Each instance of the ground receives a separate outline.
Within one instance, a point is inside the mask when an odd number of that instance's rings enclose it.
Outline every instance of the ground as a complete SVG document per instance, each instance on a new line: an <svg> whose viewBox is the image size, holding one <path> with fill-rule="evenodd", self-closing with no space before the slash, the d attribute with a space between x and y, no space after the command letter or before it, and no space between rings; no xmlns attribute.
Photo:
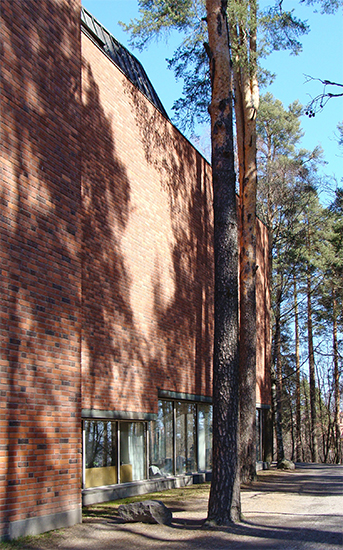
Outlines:
<svg viewBox="0 0 343 550"><path fill-rule="evenodd" d="M85 510L82 524L36 537L32 537L11 543L0 544L0 549L19 548L23 550L123 550L128 548L146 550L154 549L181 550L248 550L252 549L267 550L343 550L343 466L325 465L297 465L296 470L283 472L272 470L260 472L257 481L250 487L242 487L243 522L229 529L206 530L201 527L206 517L209 485L199 485L147 496L161 500L174 512L172 526L140 524L124 524L118 517L116 509L120 503L93 506Z"/></svg>

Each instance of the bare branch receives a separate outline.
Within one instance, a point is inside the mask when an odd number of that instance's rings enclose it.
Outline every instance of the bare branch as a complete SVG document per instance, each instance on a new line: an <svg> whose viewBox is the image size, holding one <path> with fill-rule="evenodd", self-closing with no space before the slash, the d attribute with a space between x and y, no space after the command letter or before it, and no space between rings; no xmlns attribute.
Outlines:
<svg viewBox="0 0 343 550"><path fill-rule="evenodd" d="M305 110L305 114L310 118L314 117L317 113L321 112L325 106L331 98L343 97L343 92L333 92L327 91L327 87L332 86L336 87L343 88L343 84L327 80L323 80L319 78L315 78L309 75L305 75L305 83L312 81L319 81L323 86L322 93L318 94L316 97L312 98L310 102L306 105Z"/></svg>

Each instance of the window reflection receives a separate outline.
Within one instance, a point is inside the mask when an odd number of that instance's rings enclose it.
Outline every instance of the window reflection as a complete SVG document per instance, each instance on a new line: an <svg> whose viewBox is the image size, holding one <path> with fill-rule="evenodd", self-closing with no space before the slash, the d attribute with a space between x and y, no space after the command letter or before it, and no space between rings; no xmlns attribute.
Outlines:
<svg viewBox="0 0 343 550"><path fill-rule="evenodd" d="M198 447L199 467L199 471L204 471L212 469L212 406L208 404L198 404Z"/></svg>
<svg viewBox="0 0 343 550"><path fill-rule="evenodd" d="M204 403L199 404L183 401L175 401L159 400L158 405L158 412L156 421L150 422L149 431L149 478L170 476L210 470L212 466L212 405ZM121 421L85 420L84 424L85 438L85 487L88 488L147 479L147 456L146 423L139 421L131 422Z"/></svg>
<svg viewBox="0 0 343 550"><path fill-rule="evenodd" d="M195 472L197 468L196 463L196 405L183 402L175 402L176 410L176 465L175 469L177 474Z"/></svg>
<svg viewBox="0 0 343 550"><path fill-rule="evenodd" d="M144 424L140 422L120 422L120 481L123 483L138 480L142 480L146 478L146 467L145 436Z"/></svg>
<svg viewBox="0 0 343 550"><path fill-rule="evenodd" d="M116 422L98 421L85 421L85 442L86 446L85 451L86 454L85 459L86 464L85 477L85 482L86 488L112 484L117 483L117 451L116 438L117 426Z"/></svg>
<svg viewBox="0 0 343 550"><path fill-rule="evenodd" d="M150 431L150 460L149 477L156 477L169 475L173 474L173 406L172 402L164 401L159 401L158 406L158 416L156 422L151 422Z"/></svg>

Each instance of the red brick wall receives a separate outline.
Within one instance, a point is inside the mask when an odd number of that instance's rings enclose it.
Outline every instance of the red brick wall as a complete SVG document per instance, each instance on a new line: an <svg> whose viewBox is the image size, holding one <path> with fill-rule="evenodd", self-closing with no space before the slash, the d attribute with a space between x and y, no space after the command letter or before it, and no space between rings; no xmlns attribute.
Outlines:
<svg viewBox="0 0 343 550"><path fill-rule="evenodd" d="M178 132L125 77L116 67L87 37L82 36L83 71L82 90L83 173L82 178L83 211L83 318L82 357L82 408L142 412L157 412L158 389L211 396L212 332L212 290L213 286L211 174L209 165Z"/></svg>
<svg viewBox="0 0 343 550"><path fill-rule="evenodd" d="M83 269L82 407L86 409L156 412L158 389L194 394L211 395L213 284L212 213L211 167L177 131L126 78L116 67L87 37L82 36L83 73L82 88L83 116ZM269 372L270 334L267 302L269 298L266 275L267 261L267 230L258 220L257 233L257 387L257 402L270 404Z"/></svg>
<svg viewBox="0 0 343 550"><path fill-rule="evenodd" d="M81 103L79 0L2 0L1 156L3 172L1 187L1 240L0 479L0 537L9 533L9 524L76 510L80 508L81 447L81 408L135 412L157 412L158 389L207 396L211 395L213 292L212 202L210 166L89 39L83 36ZM263 338L270 330L264 320L264 309L258 307L259 352L258 394L265 403L270 399L265 381L268 351ZM258 303L264 304L265 279L259 278ZM258 248L259 275L267 258L262 248ZM259 226L260 243L266 238L265 228ZM82 403L81 398L81 361L82 365Z"/></svg>
<svg viewBox="0 0 343 550"><path fill-rule="evenodd" d="M80 452L80 315L81 289L80 236L80 156L79 135L80 113L80 6L78 0L2 0L1 5L1 170L1 244L0 267L1 271L0 452L0 537L12 533L8 524L79 509L81 465Z"/></svg>

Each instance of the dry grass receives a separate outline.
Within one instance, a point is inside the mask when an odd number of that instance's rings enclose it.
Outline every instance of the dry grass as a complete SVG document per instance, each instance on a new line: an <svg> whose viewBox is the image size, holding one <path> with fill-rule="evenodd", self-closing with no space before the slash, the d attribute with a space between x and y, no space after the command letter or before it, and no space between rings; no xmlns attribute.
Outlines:
<svg viewBox="0 0 343 550"><path fill-rule="evenodd" d="M108 518L113 517L116 513L118 508L121 504L125 504L147 500L159 500L172 510L183 508L186 506L186 502L193 498L197 500L199 499L208 498L210 487L210 483L203 483L180 488L173 489L141 495L137 495L137 496L84 507L82 512L83 520L93 518Z"/></svg>

